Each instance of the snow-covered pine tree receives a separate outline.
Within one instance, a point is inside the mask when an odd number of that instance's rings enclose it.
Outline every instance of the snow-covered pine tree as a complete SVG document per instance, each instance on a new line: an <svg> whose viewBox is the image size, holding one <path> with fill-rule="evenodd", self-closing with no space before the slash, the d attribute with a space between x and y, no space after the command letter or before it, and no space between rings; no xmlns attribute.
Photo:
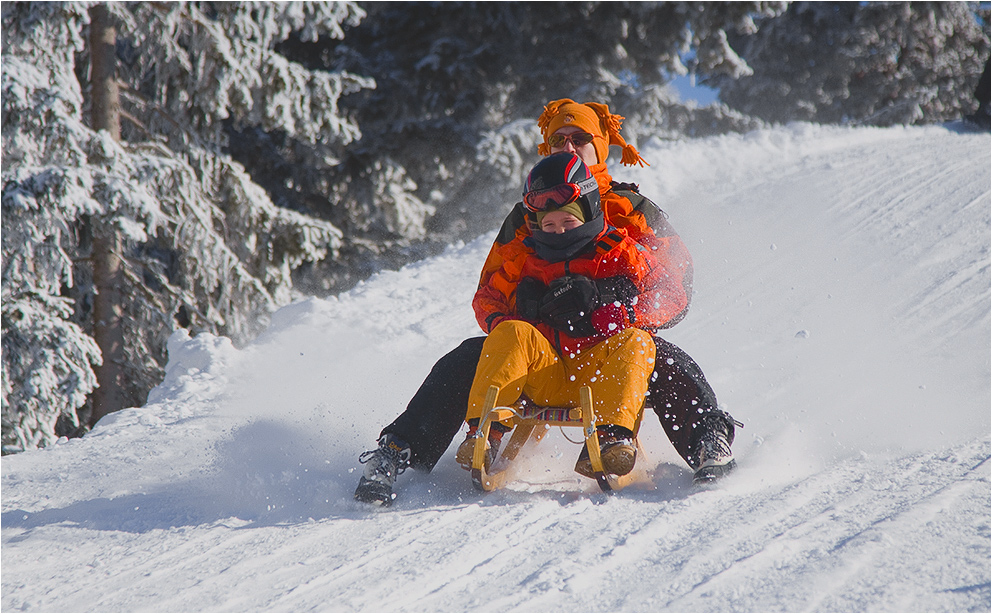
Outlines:
<svg viewBox="0 0 992 614"><path fill-rule="evenodd" d="M307 69L281 56L275 48L294 31L304 38L341 35L343 23L357 23L363 13L352 3L117 3L109 5L118 21L118 53L128 65L118 74L124 98L122 142L88 128L86 103L88 3L3 3L3 127L2 256L3 398L2 439L5 452L45 446L55 440L57 420L77 426L95 384L92 366L102 360L92 338L91 233L96 226L115 229L121 244L125 324L126 398L139 405L161 376L167 338L178 327L221 334L243 342L263 327L268 312L292 298L291 272L305 262L320 260L340 247L341 231L330 223L276 207L268 196L224 151L224 121L282 131L312 144L329 159L360 134L357 125L338 110L339 97L374 83L350 74Z"/></svg>
<svg viewBox="0 0 992 614"><path fill-rule="evenodd" d="M537 161L535 120L546 101L566 97L581 101L635 101L638 92L664 83L673 75L686 73L744 75L751 71L728 42L728 32L753 32L757 18L775 15L785 10L786 2L665 2L475 3L451 2L443 3L368 3L368 15L359 26L350 28L344 41L319 41L316 47L293 57L331 69L348 70L375 78L377 87L346 98L343 103L354 109L364 137L343 162L351 169L373 168L376 160L389 159L417 186L413 194L438 210L427 227L434 237L463 237L492 228L501 221L518 195L525 171ZM615 106L618 113L633 118L641 109ZM701 120L709 126L718 119L704 115ZM694 121L693 113L686 113L685 121ZM645 114L659 110L654 103Z"/></svg>
<svg viewBox="0 0 992 614"><path fill-rule="evenodd" d="M72 423L93 385L91 366L98 358L87 340L92 328L91 239L98 227L116 228L123 240L128 302L126 359L135 404L156 383L164 360L164 336L177 325L244 340L263 322L265 313L291 296L290 278L312 292L336 290L386 264L395 266L425 253L425 248L492 228L518 193L523 174L536 158L537 133L533 121L547 99L565 97L606 101L645 94L643 108L616 109L653 130L650 114L669 109L650 87L687 70L745 75L749 69L727 41L731 33L753 31L755 18L784 11L783 2L689 3L369 3L369 19L355 3L111 3L117 22L122 119L120 144L87 129L87 3L4 3L4 219L4 443L20 449L52 441L52 416L63 415ZM49 329L78 327L72 353L59 348L48 353L67 363L60 371L34 355L57 344ZM43 377L66 405L21 385L32 377ZM729 117L720 111L696 115L715 126ZM671 126L698 121L691 113ZM20 420L38 416L37 427Z"/></svg>
<svg viewBox="0 0 992 614"><path fill-rule="evenodd" d="M760 30L753 36L730 38L755 73L737 80L717 76L709 81L721 90L721 100L740 111L772 122L803 121L882 125L925 123L958 118L974 108L973 91L989 54L988 11L977 2L794 2L784 14L760 22ZM984 30L979 17L984 10Z"/></svg>

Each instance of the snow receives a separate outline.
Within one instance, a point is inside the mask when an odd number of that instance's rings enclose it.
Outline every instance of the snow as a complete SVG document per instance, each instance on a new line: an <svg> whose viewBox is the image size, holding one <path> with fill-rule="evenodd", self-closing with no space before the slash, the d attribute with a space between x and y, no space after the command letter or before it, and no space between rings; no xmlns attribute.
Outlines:
<svg viewBox="0 0 992 614"><path fill-rule="evenodd" d="M877 129L795 125L743 135L643 147L651 168L614 171L664 207L695 256L695 291L689 317L665 335L697 359L725 407L746 424L735 445L740 470L714 488L696 490L653 415L644 420L651 484L607 497L569 470L580 449L556 431L518 460L519 480L504 491L482 495L453 460L457 440L431 475L409 471L399 478L397 503L387 510L370 510L351 500L361 469L356 459L403 408L435 361L466 337L479 335L469 304L493 234L451 248L436 258L378 275L338 298L302 300L275 313L268 330L242 350L224 338L174 334L167 376L145 405L107 416L89 436L2 459L2 610L16 611L990 611L990 137L949 126Z"/></svg>

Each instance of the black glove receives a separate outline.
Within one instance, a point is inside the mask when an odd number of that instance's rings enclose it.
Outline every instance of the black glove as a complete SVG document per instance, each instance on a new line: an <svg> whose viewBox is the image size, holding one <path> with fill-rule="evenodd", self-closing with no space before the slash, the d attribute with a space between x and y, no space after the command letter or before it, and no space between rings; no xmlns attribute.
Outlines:
<svg viewBox="0 0 992 614"><path fill-rule="evenodd" d="M541 301L539 311L541 321L574 337L593 336L599 332L592 322L592 314L600 307L618 303L630 306L639 292L633 282L625 276L617 276L596 280L580 275L569 275L553 281Z"/></svg>
<svg viewBox="0 0 992 614"><path fill-rule="evenodd" d="M638 289L629 278L621 275L611 277L597 280L595 281L599 294L600 306L612 304L618 302L630 306L638 295Z"/></svg>
<svg viewBox="0 0 992 614"><path fill-rule="evenodd" d="M593 336L596 332L590 320L591 313L599 304L599 291L594 280L581 275L568 275L552 281L540 304L539 310L541 321L573 337Z"/></svg>
<svg viewBox="0 0 992 614"><path fill-rule="evenodd" d="M546 285L540 281L532 277L528 277L521 280L518 284L516 290L516 310L519 315L526 320L536 322L540 320L539 306L541 301L548 289Z"/></svg>

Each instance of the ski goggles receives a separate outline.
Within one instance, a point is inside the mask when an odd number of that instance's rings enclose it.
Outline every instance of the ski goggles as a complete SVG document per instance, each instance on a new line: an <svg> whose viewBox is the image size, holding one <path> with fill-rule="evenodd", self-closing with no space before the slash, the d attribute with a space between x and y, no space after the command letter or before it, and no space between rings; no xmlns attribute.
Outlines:
<svg viewBox="0 0 992 614"><path fill-rule="evenodd" d="M549 188L528 192L523 195L523 201L526 208L535 213L553 210L579 199L581 195L598 189L598 184L593 176L578 183L564 183Z"/></svg>
<svg viewBox="0 0 992 614"><path fill-rule="evenodd" d="M585 132L576 132L568 135L555 133L548 137L548 145L553 148L563 148L567 142L571 142L575 148L589 144L595 138L593 134Z"/></svg>

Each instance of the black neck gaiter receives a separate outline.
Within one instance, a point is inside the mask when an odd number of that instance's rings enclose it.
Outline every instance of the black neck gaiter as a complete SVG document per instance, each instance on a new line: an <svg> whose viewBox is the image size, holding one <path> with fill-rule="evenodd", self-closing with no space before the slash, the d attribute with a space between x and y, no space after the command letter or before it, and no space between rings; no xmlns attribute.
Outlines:
<svg viewBox="0 0 992 614"><path fill-rule="evenodd" d="M535 242L535 251L540 258L549 262L560 262L572 259L581 253L594 242L605 229L605 220L603 216L597 216L596 218L580 226L560 234L548 233L538 230L533 230L532 235Z"/></svg>

